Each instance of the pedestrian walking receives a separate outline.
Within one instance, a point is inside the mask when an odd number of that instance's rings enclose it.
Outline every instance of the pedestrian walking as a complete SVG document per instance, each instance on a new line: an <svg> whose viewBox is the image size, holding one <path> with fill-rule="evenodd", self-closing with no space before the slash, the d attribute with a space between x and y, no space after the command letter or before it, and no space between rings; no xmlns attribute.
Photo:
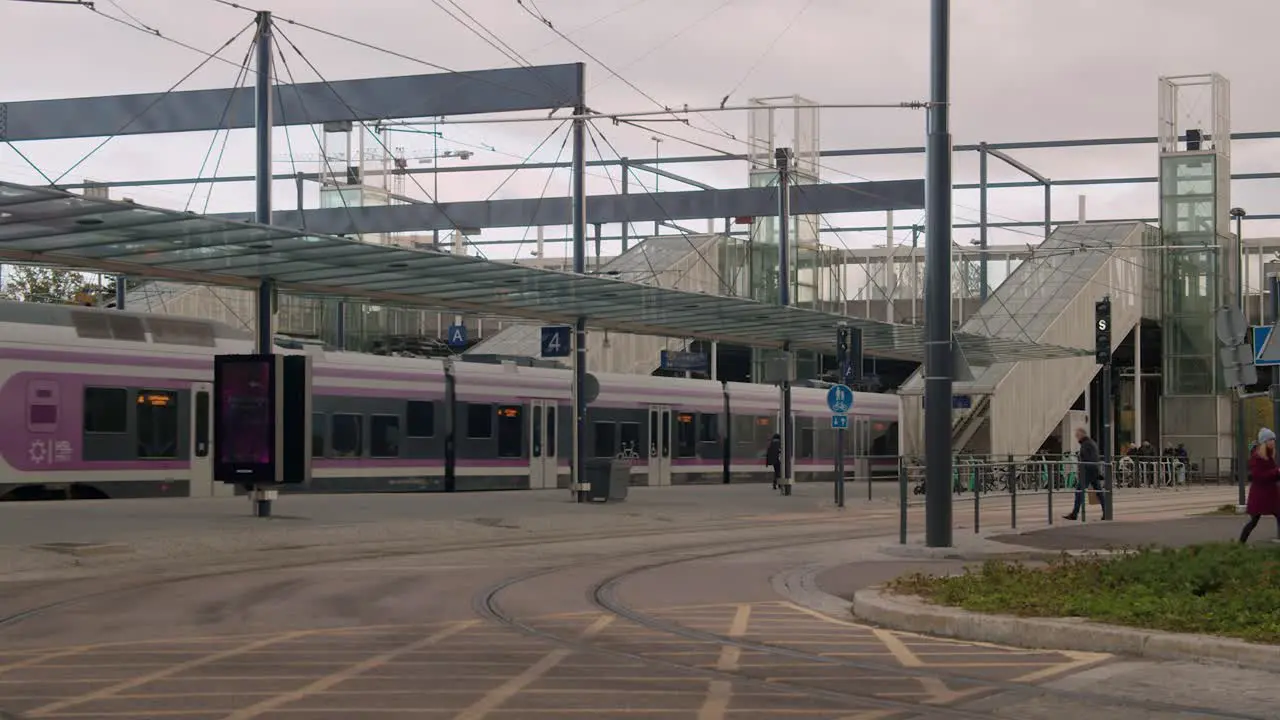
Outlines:
<svg viewBox="0 0 1280 720"><path fill-rule="evenodd" d="M782 457L781 438L780 434L775 433L772 437L767 448L765 455L765 464L773 469L773 481L772 486L775 490L779 488L781 482L782 468Z"/></svg>
<svg viewBox="0 0 1280 720"><path fill-rule="evenodd" d="M1106 503L1110 501L1105 495L1101 483L1101 465L1100 452L1097 444L1083 428L1077 428L1075 434L1078 444L1078 468L1077 489L1072 511L1062 518L1069 520L1077 520L1086 500L1086 491L1091 489L1095 492L1105 516L1106 512Z"/></svg>
<svg viewBox="0 0 1280 720"><path fill-rule="evenodd" d="M1259 431L1257 444L1253 448L1248 459L1250 485L1246 507L1250 519L1240 533L1240 543L1246 543L1263 515L1273 515L1277 522L1277 542L1280 542L1280 486L1280 469L1276 462L1276 435L1271 429L1263 428Z"/></svg>

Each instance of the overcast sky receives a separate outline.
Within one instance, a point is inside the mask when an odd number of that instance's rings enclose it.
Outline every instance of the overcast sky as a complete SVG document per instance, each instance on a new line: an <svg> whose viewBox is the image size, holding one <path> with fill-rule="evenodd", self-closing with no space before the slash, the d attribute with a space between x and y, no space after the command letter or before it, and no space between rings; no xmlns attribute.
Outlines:
<svg viewBox="0 0 1280 720"><path fill-rule="evenodd" d="M953 5L953 127L956 144L1155 134L1158 76L1219 72L1232 82L1234 131L1280 129L1275 29L1280 26L1280 2L1263 0L1053 0L954 0ZM928 0L523 0L622 77L665 105L716 106L727 93L733 105L752 97L796 94L827 103L895 102L928 98ZM201 55L104 17L113 16L203 49L215 50L253 18L251 14L206 0L98 0L96 9L0 0L0 101L161 91L201 62ZM510 66L512 62L443 12L433 0L259 0L257 7L432 63L460 70ZM652 103L535 19L517 0L456 0L478 21L535 64L586 61L590 104L603 112L651 110ZM68 175L67 181L196 176L213 136L205 134L116 138ZM830 110L821 113L822 148L922 145L925 116L917 110ZM286 24L285 33L327 79L339 79L432 72L422 65ZM1155 174L1155 146L1093 150L1017 152L1018 157L1055 179ZM547 123L444 126L440 149L475 149L471 164L505 163L525 157L555 126ZM1054 209L1060 219L1075 218L1077 193L1088 193L1091 219L1156 215L1154 185L1062 189ZM207 187L134 188L118 193L152 205L214 211L251 210L251 185L219 185L210 195ZM723 151L743 152L746 113L719 113L691 118L697 130L666 122L653 127ZM924 157L826 159L824 181L922 177ZM20 147L47 175L59 176L100 140L27 143ZM647 157L655 153L650 131L600 123L602 153ZM1040 220L1039 191L998 191L991 197L993 219ZM1232 157L1236 172L1280 170L1280 142L1238 142ZM440 195L446 200L488 197L503 174L441 175ZM724 188L746 184L745 163L672 166L673 170ZM1257 213L1280 212L1273 182L1236 183L1234 203ZM233 132L218 174L252 174L251 132ZM212 62L182 85L182 89L230 86L238 71L229 63ZM540 196L548 174L531 171L518 174L495 197ZM12 149L0 145L0 177L25 183L40 179ZM412 155L431 154L429 136L399 135L392 141ZM824 240L856 247L883 242L883 233L849 233ZM317 153L316 140L308 127L288 133L295 153ZM957 193L956 222L975 220L976 194ZM662 155L704 154L706 149L668 138L659 148ZM976 182L975 157L956 156L957 182ZM317 77L286 44L285 57L299 82ZM829 218L834 225L882 225L883 214ZM223 54L238 64L248 47L248 32ZM554 159L564 132L548 141L536 159ZM597 169L588 192L610 192L610 181ZM567 194L568 176L552 177L549 193ZM279 208L292 209L293 189L281 185ZM1277 234L1275 225L1258 222L1247 232ZM1015 179L1017 173L995 166L992 179ZM279 131L275 152L288 158L285 134ZM1026 235L1006 233L995 241L1033 240ZM920 212L897 217L898 223L922 221ZM960 230L955 239L965 242L977 232ZM512 237L511 233L486 232L485 238ZM285 160L276 172L293 171ZM422 195L409 181L408 194Z"/></svg>

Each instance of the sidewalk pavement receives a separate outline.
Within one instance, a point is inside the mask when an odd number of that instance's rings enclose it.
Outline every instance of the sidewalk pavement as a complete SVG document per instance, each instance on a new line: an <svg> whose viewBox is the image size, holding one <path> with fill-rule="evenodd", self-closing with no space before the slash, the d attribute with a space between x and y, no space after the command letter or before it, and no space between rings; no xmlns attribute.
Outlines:
<svg viewBox="0 0 1280 720"><path fill-rule="evenodd" d="M245 498L80 501L0 504L0 582L89 575L142 564L215 561L228 555L270 550L420 548L424 551L472 544L537 543L561 539L686 531L719 525L845 523L857 528L882 527L887 538L896 533L899 510L877 483L877 499L866 500L865 485L850 484L847 507L835 508L830 484L806 483L797 485L792 496L782 497L763 484L750 484L632 488L627 502L580 505L564 490L453 494L313 495L286 496L277 501L274 518L253 518ZM1227 489L1134 492L1122 496L1119 513L1136 516L1213 509ZM1019 501L1019 526L1035 528L1048 521L1043 497L1027 496ZM983 527L1008 532L1008 505L992 499L982 502ZM971 504L962 496L955 500L956 540L970 544ZM909 507L909 529L923 527L923 507Z"/></svg>

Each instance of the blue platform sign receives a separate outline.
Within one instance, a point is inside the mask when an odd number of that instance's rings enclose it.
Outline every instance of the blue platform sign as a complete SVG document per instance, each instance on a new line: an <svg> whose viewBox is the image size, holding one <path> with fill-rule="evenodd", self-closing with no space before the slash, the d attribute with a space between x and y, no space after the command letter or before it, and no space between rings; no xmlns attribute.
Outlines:
<svg viewBox="0 0 1280 720"><path fill-rule="evenodd" d="M1266 341L1269 337L1272 330L1272 326L1254 326L1252 329L1252 345L1253 349L1254 365L1259 367L1280 365L1280 361L1263 360L1259 359Z"/></svg>
<svg viewBox="0 0 1280 720"><path fill-rule="evenodd" d="M831 418L831 427L834 429L848 429L849 425L849 417L845 414L833 414Z"/></svg>
<svg viewBox="0 0 1280 720"><path fill-rule="evenodd" d="M463 349L467 346L467 330L465 325L449 325L447 333L447 346L454 350Z"/></svg>
<svg viewBox="0 0 1280 720"><path fill-rule="evenodd" d="M853 408L854 402L854 395L852 390L846 385L834 385L828 390L827 397L827 403L830 410L833 414L843 414L848 412Z"/></svg>
<svg viewBox="0 0 1280 720"><path fill-rule="evenodd" d="M709 369L709 362L707 354L681 351L661 350L660 355L660 367L667 370L706 373Z"/></svg>
<svg viewBox="0 0 1280 720"><path fill-rule="evenodd" d="M570 357L572 349L571 336L572 328L568 326L545 326L541 328L540 348L541 356L549 358Z"/></svg>

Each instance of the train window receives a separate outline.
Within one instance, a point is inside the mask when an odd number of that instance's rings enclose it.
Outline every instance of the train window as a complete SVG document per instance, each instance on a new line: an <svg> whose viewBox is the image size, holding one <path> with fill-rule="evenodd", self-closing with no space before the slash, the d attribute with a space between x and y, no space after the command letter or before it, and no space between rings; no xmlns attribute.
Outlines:
<svg viewBox="0 0 1280 720"><path fill-rule="evenodd" d="M754 433L753 446L760 448L767 447L774 434L780 432L777 428L776 419L768 417L758 416L754 420Z"/></svg>
<svg viewBox="0 0 1280 720"><path fill-rule="evenodd" d="M325 413L312 413L311 444L311 456L314 458L321 458L325 456L325 438L324 434L325 424Z"/></svg>
<svg viewBox="0 0 1280 720"><path fill-rule="evenodd" d="M699 442L714 443L720 440L718 429L718 422L719 416L714 414L700 414L698 417L698 438Z"/></svg>
<svg viewBox="0 0 1280 720"><path fill-rule="evenodd" d="M497 434L498 458L517 458L523 456L523 426L521 416L521 408L517 406L499 406L496 411L497 419Z"/></svg>
<svg viewBox="0 0 1280 720"><path fill-rule="evenodd" d="M676 419L677 423L676 428L677 457L687 458L696 456L697 427L694 415L690 413L676 413Z"/></svg>
<svg viewBox="0 0 1280 720"><path fill-rule="evenodd" d="M490 439L493 435L493 406L488 404L467 404L467 439Z"/></svg>
<svg viewBox="0 0 1280 720"><path fill-rule="evenodd" d="M28 422L30 426L56 426L58 417L58 405L45 405L31 404L29 408Z"/></svg>
<svg viewBox="0 0 1280 720"><path fill-rule="evenodd" d="M871 455L876 456L896 456L898 452L898 426L897 422L886 423L882 421L876 421L871 424Z"/></svg>
<svg viewBox="0 0 1280 720"><path fill-rule="evenodd" d="M624 454L631 453L635 453L638 457L641 450L640 439L640 424L632 422L618 423L620 450Z"/></svg>
<svg viewBox="0 0 1280 720"><path fill-rule="evenodd" d="M210 433L210 393L206 391L198 391L195 396L195 456L200 457L205 457L209 455Z"/></svg>
<svg viewBox="0 0 1280 720"><path fill-rule="evenodd" d="M84 432L89 433L105 433L122 434L127 432L128 392L122 388L86 387L84 391Z"/></svg>
<svg viewBox="0 0 1280 720"><path fill-rule="evenodd" d="M593 426L594 438L594 457L601 458L613 458L617 455L616 442L616 424L612 422L595 422Z"/></svg>
<svg viewBox="0 0 1280 720"><path fill-rule="evenodd" d="M556 419L557 407L553 404L548 404L545 409L546 411L546 440L547 448L546 453L548 457L554 457L558 455L556 441Z"/></svg>
<svg viewBox="0 0 1280 720"><path fill-rule="evenodd" d="M370 419L370 457L398 457L400 453L400 417L391 415L373 415Z"/></svg>
<svg viewBox="0 0 1280 720"><path fill-rule="evenodd" d="M799 439L796 456L800 458L809 459L815 458L815 432L813 428L800 428L799 433Z"/></svg>
<svg viewBox="0 0 1280 720"><path fill-rule="evenodd" d="M406 411L406 436L412 438L428 438L434 436L434 403L426 401L408 401Z"/></svg>
<svg viewBox="0 0 1280 720"><path fill-rule="evenodd" d="M178 455L178 419L179 411L176 392L157 390L143 390L138 393L135 403L135 415L137 434L137 454L140 459L175 459Z"/></svg>
<svg viewBox="0 0 1280 720"><path fill-rule="evenodd" d="M735 444L751 447L754 446L754 419L749 416L736 415L731 418L730 424L732 436Z"/></svg>
<svg viewBox="0 0 1280 720"><path fill-rule="evenodd" d="M355 414L342 414L334 413L331 418L331 430L330 443L333 457L342 458L355 458L363 456L363 416Z"/></svg>

